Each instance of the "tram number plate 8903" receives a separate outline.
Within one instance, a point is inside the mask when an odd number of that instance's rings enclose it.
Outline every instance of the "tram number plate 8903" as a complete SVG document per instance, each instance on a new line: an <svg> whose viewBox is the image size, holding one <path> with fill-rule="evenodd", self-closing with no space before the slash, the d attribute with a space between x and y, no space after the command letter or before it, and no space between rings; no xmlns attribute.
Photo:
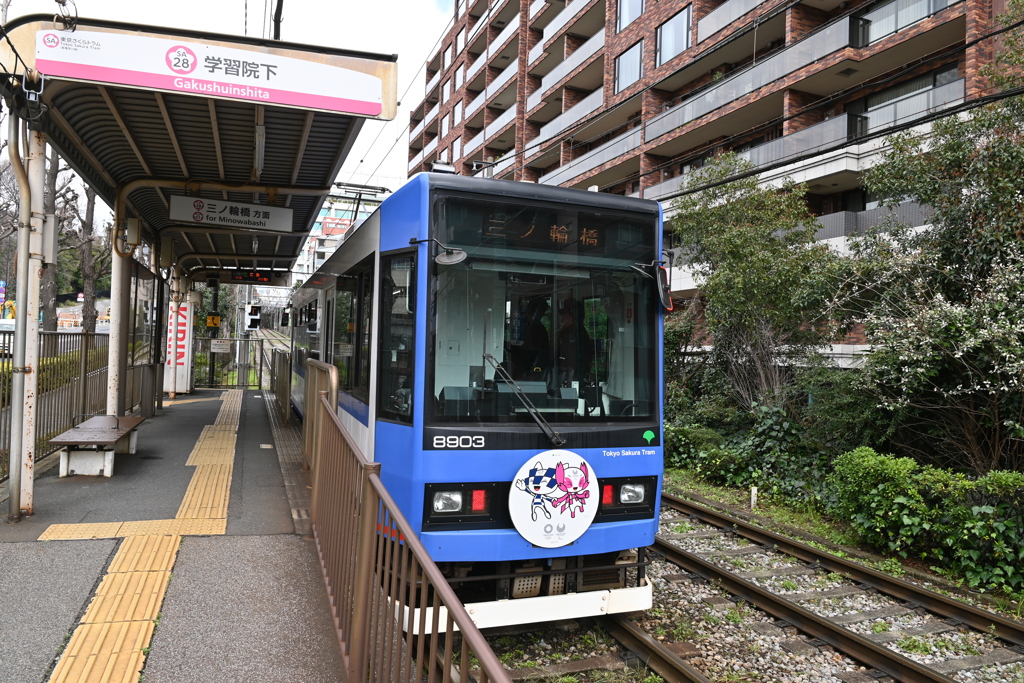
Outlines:
<svg viewBox="0 0 1024 683"><path fill-rule="evenodd" d="M433 447L437 449L476 448L485 448L485 440L484 436L453 436L437 436L433 437Z"/></svg>

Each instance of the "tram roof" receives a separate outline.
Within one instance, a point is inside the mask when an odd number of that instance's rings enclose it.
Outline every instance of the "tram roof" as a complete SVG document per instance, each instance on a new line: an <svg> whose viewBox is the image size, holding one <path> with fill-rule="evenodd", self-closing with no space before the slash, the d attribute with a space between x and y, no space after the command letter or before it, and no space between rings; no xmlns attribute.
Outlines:
<svg viewBox="0 0 1024 683"><path fill-rule="evenodd" d="M531 183L440 173L420 173L415 178L422 178L432 189L478 193L519 200L531 200L560 203L581 204L598 209L656 214L660 214L660 204L656 201L608 193L602 193L539 183Z"/></svg>
<svg viewBox="0 0 1024 683"><path fill-rule="evenodd" d="M0 44L0 65L24 84L26 92L43 85L38 99L45 107L36 122L66 162L112 207L121 189L127 216L141 219L144 239L155 245L167 233L173 236L175 257L185 271L222 268L290 269L365 119L392 120L396 115L396 57L278 41L82 18L69 30L51 15L30 15L7 22L7 40ZM257 229L240 225L247 204L278 210ZM197 200L205 206L201 223L181 213ZM218 210L234 217L234 228L209 223Z"/></svg>

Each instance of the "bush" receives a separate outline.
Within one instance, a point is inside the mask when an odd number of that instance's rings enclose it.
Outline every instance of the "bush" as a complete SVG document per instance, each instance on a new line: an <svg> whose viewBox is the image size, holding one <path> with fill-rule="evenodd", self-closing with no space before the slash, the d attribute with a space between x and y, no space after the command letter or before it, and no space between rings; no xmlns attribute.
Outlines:
<svg viewBox="0 0 1024 683"><path fill-rule="evenodd" d="M919 467L914 460L877 453L869 448L858 448L839 457L828 480L831 512L851 523L868 543L894 552L903 557L915 556L934 560L946 569L962 574L970 586L984 588L1003 587L1018 589L1024 585L1024 491L1024 473L996 471L976 480L934 467Z"/></svg>
<svg viewBox="0 0 1024 683"><path fill-rule="evenodd" d="M831 506L833 512L851 523L867 542L906 557L909 549L921 546L923 538L932 527L932 516L921 495L917 478L918 466L914 460L876 453L873 449L862 447L842 455L834 462L834 469L828 480L828 487L832 495Z"/></svg>

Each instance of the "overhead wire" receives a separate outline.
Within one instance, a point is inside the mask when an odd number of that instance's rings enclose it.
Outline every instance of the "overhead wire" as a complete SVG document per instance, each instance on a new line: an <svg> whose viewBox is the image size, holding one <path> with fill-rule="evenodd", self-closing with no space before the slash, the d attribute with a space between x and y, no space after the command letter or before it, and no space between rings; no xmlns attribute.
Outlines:
<svg viewBox="0 0 1024 683"><path fill-rule="evenodd" d="M415 83L421 72L425 70L427 64L434 53L443 41L447 34L456 21L455 12L432 47L428 50L427 57L422 62L419 68L412 77L408 85L399 100L399 104L404 100ZM388 124L393 122L388 121L382 125L368 148L350 175L348 181L350 183L370 153ZM382 165L406 131L403 129L392 145L382 158L374 172L368 176L368 182Z"/></svg>
<svg viewBox="0 0 1024 683"><path fill-rule="evenodd" d="M572 142L576 131L598 122L650 90L656 88L657 83L652 83L642 88L630 97L603 110L572 124L555 136L532 149L527 148L513 153L512 158L519 158L521 162L525 162L527 151L532 155L542 146L549 153L560 143L568 141ZM791 2L780 4L756 18L735 37L715 44L694 57L690 63L696 62L715 51L725 44L754 31L757 26L783 13L803 0L791 0ZM1024 20L1005 27L991 31L953 49L961 52L982 41L992 38L1022 25ZM900 76L905 70L885 80L859 84L842 92L843 96L866 89ZM676 99L680 101L689 99L717 84L710 83L705 86L694 90ZM803 114L811 110L827 105L826 97L800 110L795 116ZM627 182L660 170L669 164L663 164L643 174L636 174L615 183ZM575 149L607 134L607 131L572 146ZM844 13L835 17L831 23L852 14L860 8L852 8ZM776 125L781 119L774 119L763 126ZM525 168L525 163L515 163L514 168L519 169ZM695 158L701 156L706 149L690 157ZM736 135L747 135L753 131L747 130ZM676 159L669 163L676 163L680 160ZM833 94L833 99L840 94ZM735 135L727 139L735 139Z"/></svg>

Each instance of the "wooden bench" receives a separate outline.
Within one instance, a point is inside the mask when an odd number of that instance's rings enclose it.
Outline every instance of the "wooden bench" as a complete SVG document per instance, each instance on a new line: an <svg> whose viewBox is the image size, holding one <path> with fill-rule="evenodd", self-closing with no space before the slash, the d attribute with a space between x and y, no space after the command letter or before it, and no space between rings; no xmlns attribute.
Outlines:
<svg viewBox="0 0 1024 683"><path fill-rule="evenodd" d="M49 444L63 447L60 457L60 478L73 474L112 477L114 455L121 453L136 453L137 427L146 419L141 417L120 417L104 415L93 417L50 440Z"/></svg>

